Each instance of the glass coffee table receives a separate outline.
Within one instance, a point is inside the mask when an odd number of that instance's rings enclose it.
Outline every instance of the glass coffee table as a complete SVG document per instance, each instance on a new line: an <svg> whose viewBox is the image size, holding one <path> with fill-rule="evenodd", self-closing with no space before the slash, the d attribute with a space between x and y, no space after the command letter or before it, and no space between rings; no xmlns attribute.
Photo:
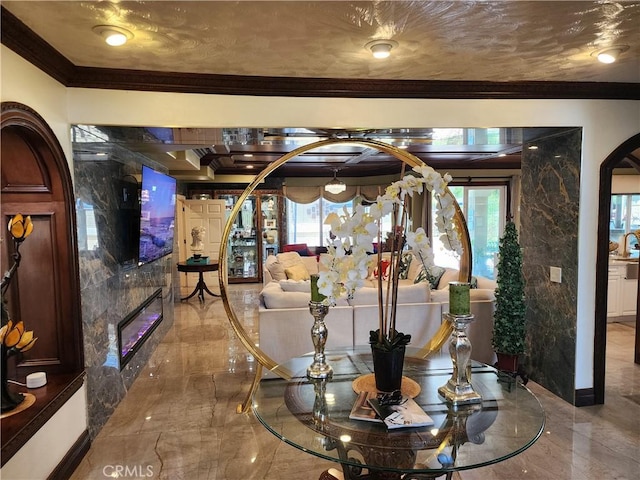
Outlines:
<svg viewBox="0 0 640 480"><path fill-rule="evenodd" d="M296 358L280 366L291 374L291 380L263 379L253 395L252 409L259 421L272 433L287 443L305 452L341 464L345 479L407 478L412 479L450 477L454 472L477 468L497 463L521 453L539 438L544 428L545 414L537 398L523 385L501 383L493 367L474 362L471 368L471 382L475 390L482 395L483 403L453 408L436 392L452 375L451 357L444 356L426 359L412 357L418 350L408 349L403 372L413 398L434 421L434 426L388 430L383 424L348 419L358 391L372 372L371 350L366 347L327 352L327 362L335 371L329 380L308 380L305 370L313 360L312 354Z"/></svg>

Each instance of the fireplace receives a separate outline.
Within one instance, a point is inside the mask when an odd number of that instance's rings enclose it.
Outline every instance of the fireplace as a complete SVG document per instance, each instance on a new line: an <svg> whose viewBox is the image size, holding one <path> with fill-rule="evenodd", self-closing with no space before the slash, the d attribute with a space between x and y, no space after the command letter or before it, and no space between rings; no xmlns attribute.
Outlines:
<svg viewBox="0 0 640 480"><path fill-rule="evenodd" d="M144 343L154 330L161 323L163 316L163 312L162 289L160 288L153 293L147 300L118 324L118 349L120 364L121 371Z"/></svg>

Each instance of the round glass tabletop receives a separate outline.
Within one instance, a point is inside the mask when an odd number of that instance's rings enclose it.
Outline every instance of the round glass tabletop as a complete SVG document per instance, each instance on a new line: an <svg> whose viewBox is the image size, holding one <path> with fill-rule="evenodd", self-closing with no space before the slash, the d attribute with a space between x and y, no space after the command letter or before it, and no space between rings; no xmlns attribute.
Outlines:
<svg viewBox="0 0 640 480"><path fill-rule="evenodd" d="M349 419L351 411L358 396L354 389L363 384L362 377L373 372L370 347L353 349L327 352L327 363L333 367L333 377L327 380L308 380L305 369L312 363L312 355L298 357L282 365L293 374L291 380L263 379L253 395L252 408L257 418L267 429L287 443L306 452L356 469L365 468L371 471L423 474L438 476L450 472L476 468L503 461L525 450L538 439L544 429L545 415L539 401L526 387L517 382L507 383L499 382L495 368L473 362L470 382L482 398L482 402L473 405L453 407L438 395L438 387L443 386L452 375L451 357L440 356L426 360L410 356L418 350L408 349L403 373L411 382L414 399L433 420L434 425L388 430L383 423Z"/></svg>

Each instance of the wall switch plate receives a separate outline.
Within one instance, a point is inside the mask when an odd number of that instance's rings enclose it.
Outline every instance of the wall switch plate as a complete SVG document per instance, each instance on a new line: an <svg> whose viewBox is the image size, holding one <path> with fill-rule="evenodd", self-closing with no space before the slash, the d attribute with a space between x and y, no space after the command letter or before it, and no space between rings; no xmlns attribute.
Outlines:
<svg viewBox="0 0 640 480"><path fill-rule="evenodd" d="M560 283L562 282L562 269L559 267L550 267L550 280L551 282Z"/></svg>

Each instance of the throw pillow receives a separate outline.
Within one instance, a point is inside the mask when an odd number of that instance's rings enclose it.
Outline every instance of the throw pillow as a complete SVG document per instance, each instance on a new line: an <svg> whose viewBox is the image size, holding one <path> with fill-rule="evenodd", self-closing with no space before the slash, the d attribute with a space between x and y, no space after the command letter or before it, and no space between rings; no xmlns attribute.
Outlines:
<svg viewBox="0 0 640 480"><path fill-rule="evenodd" d="M280 262L276 261L269 264L267 268L273 280L276 281L286 280L286 276L284 268Z"/></svg>
<svg viewBox="0 0 640 480"><path fill-rule="evenodd" d="M436 266L432 266L426 271L426 275L432 289L437 289L439 282L446 270L445 268Z"/></svg>
<svg viewBox="0 0 640 480"><path fill-rule="evenodd" d="M417 283L427 282L429 281L429 277L427 271L427 269L423 266L419 272L414 279L414 284Z"/></svg>
<svg viewBox="0 0 640 480"><path fill-rule="evenodd" d="M373 271L373 279L377 279L379 274L379 270L381 270L383 279L388 279L389 272L389 268L390 264L388 260L381 260L381 268L375 267Z"/></svg>
<svg viewBox="0 0 640 480"><path fill-rule="evenodd" d="M307 269L303 263L298 265L293 265L288 268L284 269L287 279L296 280L310 280L310 275Z"/></svg>
<svg viewBox="0 0 640 480"><path fill-rule="evenodd" d="M478 281L477 277L473 276L472 275L470 282L470 288L473 289L477 289L478 287Z"/></svg>
<svg viewBox="0 0 640 480"><path fill-rule="evenodd" d="M310 281L308 280L304 281L300 281L289 279L278 282L283 291L290 292L301 292L310 293Z"/></svg>
<svg viewBox="0 0 640 480"><path fill-rule="evenodd" d="M284 269L288 268L295 265L304 265L303 261L298 252L286 252L284 253L279 253L276 255L277 259L282 265Z"/></svg>
<svg viewBox="0 0 640 480"><path fill-rule="evenodd" d="M399 279L407 279L411 262L413 257L413 254L409 252L406 252L401 255L399 266Z"/></svg>

